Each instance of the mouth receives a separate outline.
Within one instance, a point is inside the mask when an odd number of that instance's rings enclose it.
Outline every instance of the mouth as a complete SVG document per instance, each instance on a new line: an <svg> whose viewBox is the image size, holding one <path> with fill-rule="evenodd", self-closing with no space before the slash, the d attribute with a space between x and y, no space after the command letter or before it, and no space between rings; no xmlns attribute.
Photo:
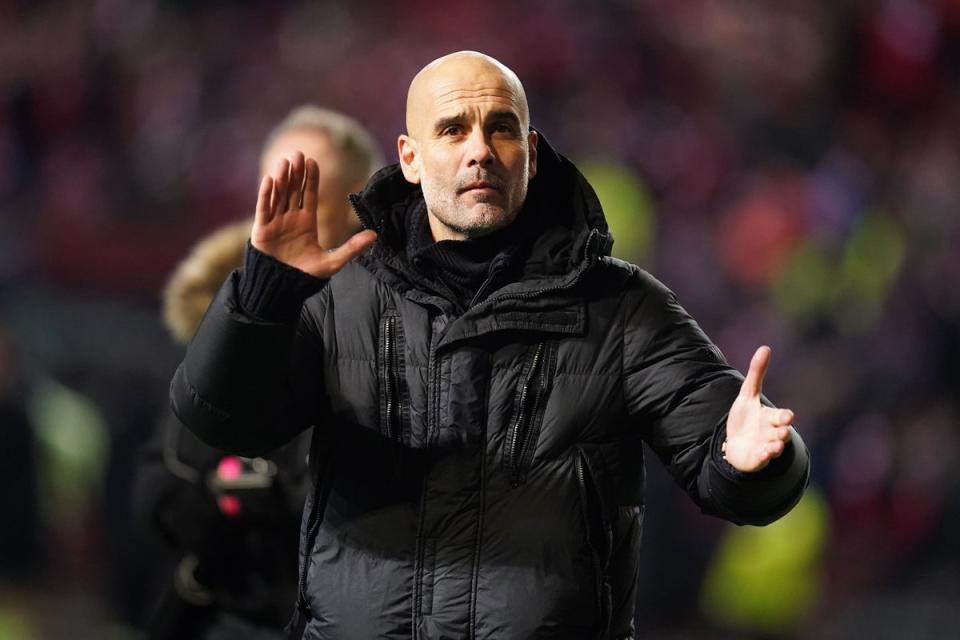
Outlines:
<svg viewBox="0 0 960 640"><path fill-rule="evenodd" d="M495 183L484 181L475 181L465 185L460 189L460 193L465 193L469 192L477 194L488 194L499 193L500 187Z"/></svg>

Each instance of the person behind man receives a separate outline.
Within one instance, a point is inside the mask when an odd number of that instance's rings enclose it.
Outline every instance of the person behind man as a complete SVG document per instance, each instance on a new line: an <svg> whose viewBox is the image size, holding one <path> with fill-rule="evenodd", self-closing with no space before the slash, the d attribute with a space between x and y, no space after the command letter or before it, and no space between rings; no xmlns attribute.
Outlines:
<svg viewBox="0 0 960 640"><path fill-rule="evenodd" d="M164 579L164 597L149 625L149 636L155 640L166 638L280 638L296 601L298 527L307 489L309 433L304 433L286 445L250 460L230 456L205 445L169 414L144 452L138 475L136 507L151 528L160 533L178 554L176 570ZM382 165L380 151L368 132L355 120L339 113L308 105L293 110L267 137L260 159L261 174L295 149L305 151L318 161L316 238L335 247L361 226L347 199L347 194L362 187L371 173ZM241 265L251 223L248 219L223 227L201 240L174 272L164 292L164 319L175 340L184 345L191 339L213 297L228 274Z"/></svg>
<svg viewBox="0 0 960 640"><path fill-rule="evenodd" d="M405 134L398 137L399 164L381 169L351 202L365 228L336 250L317 243L314 232L319 163L297 152L261 181L245 266L225 282L171 382L171 405L184 423L213 445L256 456L314 425L311 457L313 484L301 527L300 606L305 638L631 638L643 507L644 465L642 443L646 440L700 509L738 523L766 524L787 512L799 499L809 479L809 458L789 410L773 408L760 393L771 350L758 348L745 378L730 366L666 287L640 268L609 257L611 240L598 200L582 175L531 127L524 89L515 74L498 61L477 52L458 52L433 61L414 77L408 93Z"/></svg>

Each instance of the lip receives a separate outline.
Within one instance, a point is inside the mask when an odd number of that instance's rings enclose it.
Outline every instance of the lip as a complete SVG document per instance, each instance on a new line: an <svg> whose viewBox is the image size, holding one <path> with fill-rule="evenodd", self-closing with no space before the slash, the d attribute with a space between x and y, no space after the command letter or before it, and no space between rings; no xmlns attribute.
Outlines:
<svg viewBox="0 0 960 640"><path fill-rule="evenodd" d="M470 183L461 190L461 193L470 192L498 192L499 190L494 184L481 181L479 182Z"/></svg>

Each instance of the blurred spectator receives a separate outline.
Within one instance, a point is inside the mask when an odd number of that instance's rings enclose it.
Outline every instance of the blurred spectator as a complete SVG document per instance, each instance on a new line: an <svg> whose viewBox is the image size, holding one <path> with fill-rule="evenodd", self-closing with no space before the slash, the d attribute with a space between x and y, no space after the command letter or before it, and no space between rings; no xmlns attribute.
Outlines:
<svg viewBox="0 0 960 640"><path fill-rule="evenodd" d="M249 459L226 455L202 443L168 411L144 455L137 479L136 504L144 519L175 548L176 566L165 580L165 593L148 626L150 639L258 639L283 638L282 629L293 613L298 592L297 553L301 510L312 483L307 463L311 434L306 433L267 456ZM260 163L263 174L297 150L318 161L319 169L317 240L325 247L339 246L361 227L347 199L347 193L359 189L382 162L378 148L359 123L339 113L305 105L292 111L267 137ZM204 238L174 272L164 292L164 322L181 346L190 340L208 307L233 270L241 267L251 224L249 219L229 225Z"/></svg>
<svg viewBox="0 0 960 640"><path fill-rule="evenodd" d="M143 454L134 491L135 507L144 521L174 549L175 565L161 578L163 595L150 620L147 633L151 639L282 638L281 630L292 612L297 592L296 555L301 507L309 485L306 456L309 446L309 433L266 457L248 460L226 455L202 443L168 413ZM190 338L210 302L231 271L241 266L251 223L244 221L222 228L199 243L174 274L166 290L165 311L168 327L182 345Z"/></svg>

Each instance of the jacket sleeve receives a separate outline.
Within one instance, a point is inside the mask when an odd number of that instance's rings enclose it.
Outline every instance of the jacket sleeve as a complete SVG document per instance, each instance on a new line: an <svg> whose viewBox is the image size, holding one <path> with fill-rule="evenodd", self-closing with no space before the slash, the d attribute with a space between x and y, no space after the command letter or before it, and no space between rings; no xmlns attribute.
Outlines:
<svg viewBox="0 0 960 640"><path fill-rule="evenodd" d="M304 300L324 287L327 281L318 279L278 262L248 245L244 270L233 272L216 296L188 347L183 361L174 374L170 391L172 409L180 421L210 446L246 456L260 455L283 444L319 420L325 402L320 371L322 348L318 330L305 310Z"/></svg>
<svg viewBox="0 0 960 640"><path fill-rule="evenodd" d="M786 514L799 500L809 480L809 455L806 447L796 430L782 454L758 473L739 472L722 458L721 447L724 440L727 414L742 384L743 376L727 364L723 356L677 301L673 293L649 274L640 271L641 286L627 295L639 294L625 309L623 339L625 400L631 417L641 425L645 439L675 479L705 513L722 517L738 524L765 525ZM763 404L774 406L763 396Z"/></svg>

